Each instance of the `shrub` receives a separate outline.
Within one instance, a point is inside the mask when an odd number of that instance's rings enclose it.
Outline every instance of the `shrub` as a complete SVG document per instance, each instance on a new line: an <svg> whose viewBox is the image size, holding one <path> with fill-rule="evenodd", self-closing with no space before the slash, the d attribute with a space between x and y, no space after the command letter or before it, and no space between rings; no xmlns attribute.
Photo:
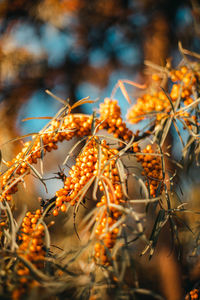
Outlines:
<svg viewBox="0 0 200 300"><path fill-rule="evenodd" d="M153 255L160 235L166 228L178 250L180 246L181 221L185 224L185 213L191 213L180 197L175 202L175 194L178 195L176 185L178 176L199 163L199 92L200 70L199 63L188 59L185 54L187 51L182 49L183 60L176 69L151 65L156 72L152 76L152 82L129 109L126 122L123 120L117 100L108 97L100 105L98 114L89 115L73 113L73 109L81 104L93 102L86 98L77 102L71 107L65 100L62 108L38 134L33 135L30 141L25 142L21 152L11 161L1 160L6 169L1 174L1 220L0 225L1 233L1 296L16 299L33 299L38 294L42 300L54 296L60 299L102 299L102 294L119 299L140 299L146 297L161 299L154 291L139 286L137 278L136 256L132 252L143 255L148 253L150 259ZM64 140L70 141L74 136L79 138L68 154L64 162L65 167L78 148L79 153L70 169L68 177L64 172L60 178L63 182L63 187L55 192L55 196L47 201L41 201L41 207L34 211L27 211L21 223L17 223L13 215L15 205L13 196L24 181L26 176L32 174L46 186L44 176L33 166L39 161L43 164L44 155L58 148L58 143ZM56 253L52 251L48 227L57 221L56 217L61 213L73 215L74 230L80 240L78 249L73 250L67 245L68 251L63 253ZM181 146L181 159L175 160L170 147L174 146L169 136L172 126ZM75 220L81 206L85 208L85 215L79 225ZM119 81L118 85L126 99L130 100L123 81ZM196 289L185 298L198 299L198 289ZM141 130L131 131L130 123L134 124L141 123ZM85 206L89 200L93 200L93 206L89 210ZM166 244L170 244L170 238L166 236ZM53 216L54 221L49 221L49 216ZM188 53L193 57L198 54ZM128 82L139 87L136 83ZM198 245L198 231L196 239Z"/></svg>

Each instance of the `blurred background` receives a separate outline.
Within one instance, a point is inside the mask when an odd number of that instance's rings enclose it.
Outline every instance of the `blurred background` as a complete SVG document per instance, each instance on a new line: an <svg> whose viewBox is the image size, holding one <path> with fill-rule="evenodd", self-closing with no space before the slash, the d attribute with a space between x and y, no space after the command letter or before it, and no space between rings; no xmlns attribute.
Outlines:
<svg viewBox="0 0 200 300"><path fill-rule="evenodd" d="M136 80L141 83L145 82L144 73L144 60L147 59L160 65L166 65L166 59L172 57L175 63L180 60L178 50L178 41L181 41L184 47L193 51L200 52L200 28L199 23L200 15L198 1L176 0L120 0L116 1L112 0L46 0L38 1L14 0L0 0L0 84L1 122L5 125L12 135L16 130L22 134L24 134L38 130L44 125L45 121L29 121L22 124L21 120L26 117L39 116L52 116L60 105L44 92L47 88L58 96L65 99L69 98L72 103L78 99L88 96L92 99L100 98L101 101L105 96L109 96L117 80L122 79ZM82 106L83 111L91 114L93 106ZM127 108L126 100L122 99L125 113ZM3 133L1 129L0 140L4 140ZM119 92L118 97L123 98Z"/></svg>
<svg viewBox="0 0 200 300"><path fill-rule="evenodd" d="M23 118L49 116L53 116L61 104L45 93L46 88L63 99L69 98L71 104L80 99L88 96L93 100L99 98L101 102L105 97L109 97L115 84L120 79L128 79L140 83L144 83L150 80L148 75L145 71L144 60L148 60L162 66L166 65L167 59L175 65L180 61L181 57L178 48L178 41L182 41L183 48L200 53L200 6L198 0L92 0L37 0L33 1L21 0L0 0L0 141L1 145L14 137L38 131L46 124L47 120L30 120L26 122L21 122ZM43 189L37 187L37 192L33 191L32 179L27 184L28 189L18 197L30 206L37 201L37 196L46 196ZM66 155L66 147L51 154L46 158L45 171L47 175L58 170L58 164L61 164L60 151ZM19 148L20 142L8 144L2 148L4 159L11 159ZM129 106L119 89L117 95L124 117ZM96 106L90 104L79 107L85 113L91 113ZM133 104L135 99L134 95L136 88L126 86ZM55 194L55 186L50 182L48 198ZM62 186L62 182L57 182L57 188ZM161 255L160 264L165 264ZM177 281L178 288L180 292L180 285ZM173 270L178 270L176 265ZM172 264L176 262L172 258ZM170 263L167 259L166 265Z"/></svg>

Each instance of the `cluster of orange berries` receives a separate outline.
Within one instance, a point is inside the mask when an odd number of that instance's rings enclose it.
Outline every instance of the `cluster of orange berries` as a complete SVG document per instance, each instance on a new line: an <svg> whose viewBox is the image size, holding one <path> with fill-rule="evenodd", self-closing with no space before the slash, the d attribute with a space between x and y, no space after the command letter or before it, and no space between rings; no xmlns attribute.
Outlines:
<svg viewBox="0 0 200 300"><path fill-rule="evenodd" d="M158 91L157 89L153 89L152 93L143 95L143 96L137 99L137 103L131 107L127 115L127 119L134 124L139 122L144 119L146 114L156 112L162 112L160 113L156 113L156 121L159 121L169 113L172 109L168 97L164 91ZM181 102L186 106L194 102L193 97L192 99L193 90L197 81L198 73L188 69L185 65L178 70L173 70L169 73L169 77L173 83L169 96L174 103L181 95ZM161 77L153 73L152 80L160 82ZM187 119L189 115L187 112L183 112L182 115L183 119L190 125Z"/></svg>
<svg viewBox="0 0 200 300"><path fill-rule="evenodd" d="M19 246L17 250L18 255L34 264L35 268L42 269L44 266L44 260L45 254L44 243L43 238L44 240L44 225L38 222L41 217L41 210L37 209L34 213L27 212L23 220L21 227L21 233L18 238L19 238ZM25 266L21 261L17 266L17 272L21 286L13 291L13 299L20 299L21 295L25 293L26 287L28 283L29 287L37 285L37 282L29 276L30 272L27 266Z"/></svg>
<svg viewBox="0 0 200 300"><path fill-rule="evenodd" d="M183 81L184 86L187 86L191 89L194 83L196 83L196 79L198 75L198 73L191 69L187 69L189 68L185 66L181 66L179 71L178 69L176 70L174 69L170 71L170 78L173 82L182 81Z"/></svg>
<svg viewBox="0 0 200 300"><path fill-rule="evenodd" d="M157 189L160 188L160 192L158 193L161 193L163 188L163 183L162 166L161 157L157 155L152 155L156 153L155 152L150 144L146 146L146 148L141 151L139 146L136 143L133 147L133 150L135 153L142 152L135 157L137 157L137 161L141 163L143 168L142 175L146 177L147 178L146 185L149 189L150 190L150 194L152 197L156 197Z"/></svg>
<svg viewBox="0 0 200 300"><path fill-rule="evenodd" d="M106 145L105 141L102 141L102 147L103 145L102 154L102 160L101 162L103 170L103 175L102 179L99 183L99 187L100 191L104 191L105 188L103 184L104 183L108 189L109 198L108 200L106 194L102 195L100 202L98 202L96 206L99 207L105 206L104 207L103 215L100 210L98 217L97 215L96 222L99 224L96 229L95 232L97 238L102 241L102 243L98 242L95 245L95 258L104 264L109 264L109 259L106 248L111 250L115 244L117 236L119 232L119 228L115 225L121 215L120 211L114 207L109 207L109 203L120 204L123 197L122 189L118 172L116 165L116 161L118 150L116 149L111 149ZM107 182L103 178L107 178L112 186L109 186ZM105 166L108 161L111 162Z"/></svg>
<svg viewBox="0 0 200 300"><path fill-rule="evenodd" d="M95 138L89 139L89 141L84 149L76 159L76 164L72 166L69 177L67 177L64 183L64 187L56 192L56 201L55 203L56 207L53 211L53 215L57 216L60 209L63 213L67 210L66 202L69 202L73 206L78 202L81 191L90 179L99 176L99 190L103 192L106 186L109 196L109 202L105 194L101 198L99 202L97 202L97 207L105 206L103 213L100 213L96 220L99 224L96 229L96 234L97 238L104 242L103 244L97 243L95 246L95 257L99 259L105 264L108 260L106 253L105 246L108 248L112 248L115 242L119 229L115 227L111 232L110 229L117 221L121 214L116 208L109 207L109 203L119 204L123 196L117 167L116 166L116 162L118 151L117 149L112 149L107 145L105 140L100 141ZM99 147L101 147L101 160L98 162L98 151L97 142Z"/></svg>
<svg viewBox="0 0 200 300"><path fill-rule="evenodd" d="M152 95L148 94L144 94L144 95L137 99L137 103L130 108L127 114L127 118L129 122L135 124L139 122L144 119L146 115L155 111L163 112L167 110L169 107L169 101L166 95L163 91L158 91L160 92L155 91ZM161 113L160 114L156 114L156 118L158 121L166 114Z"/></svg>
<svg viewBox="0 0 200 300"><path fill-rule="evenodd" d="M112 100L108 98L105 98L104 103L100 103L100 116L99 121L103 123L99 126L99 129L107 129L108 133L113 133L114 137L117 138L121 138L126 141L130 139L133 134L126 126L126 123L122 121L121 115L121 111L119 106L116 100Z"/></svg>
<svg viewBox="0 0 200 300"><path fill-rule="evenodd" d="M194 101L193 97L192 99L193 89L196 90L195 86L198 80L199 80L199 73L192 70L190 70L185 66L184 66L179 69L181 70L172 70L170 73L170 77L173 83L174 82L183 82L182 87L180 83L174 84L173 85L171 95L172 100L176 100L180 94L181 91L181 96L184 106L188 106L194 102ZM180 113L180 115L189 129L192 129L192 124L193 123L197 125L197 120L196 116L192 115L192 117L190 113L184 111ZM192 123L188 119L190 116L192 119Z"/></svg>
<svg viewBox="0 0 200 300"><path fill-rule="evenodd" d="M18 249L17 252L28 260L35 263L38 260L43 260L45 254L43 238L44 236L44 225L38 222L42 215L41 211L42 210L38 209L33 213L29 212L27 212L25 217L24 217L21 228L21 235L19 236L19 240L20 244ZM28 270L24 269L20 269L19 268L18 273L20 276L28 274Z"/></svg>
<svg viewBox="0 0 200 300"><path fill-rule="evenodd" d="M200 293L199 289L194 289L188 293L185 298L185 300L199 300L200 298Z"/></svg>
<svg viewBox="0 0 200 300"><path fill-rule="evenodd" d="M71 168L69 172L70 176L66 178L64 184L64 188L62 188L56 192L56 201L55 203L56 207L53 212L53 216L57 216L59 211L65 212L67 209L65 202L69 202L73 207L78 200L78 194L90 179L92 176L97 175L97 147L95 139L92 137L91 141L89 136L89 140L90 140L84 149L78 156L76 159L76 163Z"/></svg>

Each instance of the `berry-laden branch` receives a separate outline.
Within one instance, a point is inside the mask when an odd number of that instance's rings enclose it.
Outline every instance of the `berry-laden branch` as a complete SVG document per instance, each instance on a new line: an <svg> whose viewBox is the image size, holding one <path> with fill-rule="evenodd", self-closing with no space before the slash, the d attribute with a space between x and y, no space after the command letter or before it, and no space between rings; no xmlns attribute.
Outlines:
<svg viewBox="0 0 200 300"><path fill-rule="evenodd" d="M1 173L0 182L1 187L0 206L1 210L0 217L1 251L3 259L2 269L7 270L10 266L12 270L4 280L7 291L17 300L27 294L29 290L39 287L56 286L55 293L62 295L63 291L72 289L65 283L81 275L74 271L73 263L77 259L71 258L63 264L57 261L56 255L52 254L50 250L50 235L46 221L47 217L57 217L61 212L68 214L73 210L74 222L80 206L87 210L86 199L93 200L94 206L82 221L83 226L81 237L86 233L87 242L79 252L87 252L87 258L91 265L91 269L86 271L90 279L87 283L88 294L83 299L95 297L99 292L100 284L113 288L117 287L127 288L129 296L138 291L138 286L134 280L133 287L129 286L126 278L133 256L130 248L136 241L140 240L145 249L143 253L150 251L150 258L153 253L162 229L169 224L173 236L178 241L179 224L177 220L182 212L187 212L183 204L177 206L173 200L173 182L176 172L168 172L167 158L180 167L198 163L200 150L199 141L199 92L200 70L198 63L186 60L186 65L182 63L175 70L170 67L163 68L152 65L158 72L152 75L153 82L130 108L127 114L128 121L124 121L117 100L106 98L99 108L99 115L87 115L73 113L73 108L84 103L92 102L86 98L79 101L72 107L61 101L65 105L39 133L32 136L32 140L25 143L21 151L11 162L2 162L7 166L7 170ZM48 152L58 149L58 142L71 139L78 136L78 141L67 155L65 162L73 155L77 146L82 146L69 172L69 176L62 176L63 185L45 205L33 212L28 211L22 219L22 224L18 225L13 216L14 207L12 195L17 192L19 183L23 181L25 176L32 173L45 185L44 179L34 166ZM173 155L165 152L169 147L173 147L173 143L167 140L168 133L173 129L180 141L181 152L181 161L175 161ZM153 224L147 224L148 208L154 204ZM130 81L119 81L118 85L126 99L128 94L123 83L131 84ZM103 274L100 281L97 280L96 273L101 269ZM199 294L194 290L189 293L187 297L195 297ZM163 82L167 75L168 81L163 89ZM138 130L137 125L140 121L142 130ZM135 180L130 188L131 177ZM140 205L139 211L135 208L135 204ZM134 200L136 191L138 197ZM131 129L135 128L135 134Z"/></svg>

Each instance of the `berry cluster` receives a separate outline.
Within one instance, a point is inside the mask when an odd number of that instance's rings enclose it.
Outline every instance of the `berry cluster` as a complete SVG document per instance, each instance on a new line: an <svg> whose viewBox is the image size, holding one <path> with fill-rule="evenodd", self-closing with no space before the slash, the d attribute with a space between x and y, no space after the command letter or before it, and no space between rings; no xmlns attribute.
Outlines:
<svg viewBox="0 0 200 300"><path fill-rule="evenodd" d="M105 141L102 141L103 149L102 162L101 160L103 171L103 176L101 181L99 181L99 190L104 191L106 187L108 190L108 194L109 200L105 194L101 197L100 202L97 203L97 207L104 207L103 213L100 211L96 219L98 225L95 232L97 238L103 243L97 242L95 245L95 258L104 264L109 264L108 249L111 250L115 244L117 236L119 232L119 228L115 225L122 213L117 209L113 207L109 207L109 203L120 204L123 197L122 189L119 176L117 167L116 166L116 162L118 151L117 149L109 149L108 145L106 145ZM109 160L110 164L106 164ZM106 177L109 181L107 183Z"/></svg>
<svg viewBox="0 0 200 300"><path fill-rule="evenodd" d="M188 90L191 90L193 85L196 83L198 76L198 72L194 71L196 70L189 69L185 66L181 66L179 71L179 69L176 70L174 69L170 71L170 80L171 78L172 82L183 81L184 87L185 89L187 86Z"/></svg>
<svg viewBox="0 0 200 300"><path fill-rule="evenodd" d="M200 299L200 293L199 289L194 289L188 293L185 298L185 300L196 300Z"/></svg>
<svg viewBox="0 0 200 300"><path fill-rule="evenodd" d="M38 225L38 221L41 217L41 210L37 209L35 213L27 212L26 215L23 220L21 228L21 236L19 236L19 240L20 244L18 249L18 253L24 256L28 260L35 263L39 260L43 260L45 255L43 238L44 234L44 227L45 226L40 223ZM27 275L28 270L26 270L23 274L24 269L20 269L19 268L18 273L20 276L25 275Z"/></svg>
<svg viewBox="0 0 200 300"><path fill-rule="evenodd" d="M67 208L65 202L69 202L73 207L78 200L78 195L82 189L84 187L91 177L97 174L97 151L96 142L93 137L88 143L84 149L78 156L76 159L76 164L72 166L69 172L70 176L66 178L64 184L64 188L62 188L56 192L56 201L55 203L56 207L53 212L53 216L57 216L59 211L65 212Z"/></svg>
<svg viewBox="0 0 200 300"><path fill-rule="evenodd" d="M188 106L194 102L193 95L194 91L198 91L196 89L197 82L199 81L199 77L198 73L194 70L188 69L185 65L178 70L172 70L170 73L170 77L172 81L173 82L174 82L171 93L171 97L174 101L178 99L178 98L181 93L181 99L183 103L184 106ZM192 129L192 123L196 124L197 126L197 120L196 116L192 115L186 111L182 111L180 115L189 129ZM192 122L189 119L190 116L192 118ZM181 84L182 81L182 86Z"/></svg>
<svg viewBox="0 0 200 300"><path fill-rule="evenodd" d="M164 179L162 173L162 166L161 157L157 155L152 154L156 154L151 145L147 145L146 148L141 151L139 146L137 144L133 146L133 150L135 153L142 152L135 157L137 157L137 161L141 163L143 168L142 175L146 177L147 178L146 185L149 189L150 190L150 194L152 197L156 197L157 189L159 188L160 193L162 192L163 188L163 181Z"/></svg>
<svg viewBox="0 0 200 300"><path fill-rule="evenodd" d="M116 162L118 151L117 149L112 149L107 145L105 140L100 141L96 138L89 139L89 141L84 149L76 159L76 164L71 167L70 176L66 178L63 188L56 192L56 201L55 203L56 207L53 211L53 215L57 216L60 210L64 212L67 210L66 202L69 202L73 206L78 202L81 191L83 188L91 178L99 176L99 190L104 193L99 202L95 205L98 207L104 207L103 213L100 212L96 220L99 224L95 231L97 238L101 240L103 244L97 243L95 246L95 257L99 259L104 263L108 262L105 246L110 249L112 248L115 242L119 230L117 227L112 230L109 229L114 226L121 214L116 208L109 207L109 203L119 204L123 196L117 167L116 166ZM101 150L101 160L97 161L98 155L98 150L97 143ZM105 190L106 188L108 191L109 201L107 198Z"/></svg>
<svg viewBox="0 0 200 300"><path fill-rule="evenodd" d="M160 121L164 117L172 110L170 102L166 93L160 89L160 82L162 78L154 73L152 79L158 82L157 88L152 89L150 93L144 95L138 98L136 104L132 106L128 112L127 117L128 121L134 124L139 122L145 118L148 114L155 113L156 117L156 122ZM181 102L185 107L194 102L193 96L197 81L199 82L198 73L190 69L189 70L185 65L178 70L173 70L169 72L169 78L172 83L172 87L169 96L172 103L176 102L181 96ZM180 115L189 127L191 127L190 121L187 119L189 116L188 112L183 112ZM196 122L195 118L192 120ZM162 113L156 113L160 111Z"/></svg>
<svg viewBox="0 0 200 300"><path fill-rule="evenodd" d="M17 250L18 255L31 262L37 268L41 270L44 266L45 249L44 246L44 225L38 222L41 217L41 212L38 208L34 213L27 212L23 220L21 228L21 233L19 236L19 247ZM20 288L13 290L13 299L20 299L21 295L24 294L27 284L29 287L37 285L37 282L31 278L29 269L21 261L17 266L17 273L19 277Z"/></svg>
<svg viewBox="0 0 200 300"><path fill-rule="evenodd" d="M133 134L126 126L126 123L122 121L121 114L121 110L116 100L112 100L108 98L105 98L104 103L100 103L100 116L99 121L103 123L99 126L99 129L107 129L108 133L113 133L114 137L119 138L121 138L126 141L130 139Z"/></svg>
<svg viewBox="0 0 200 300"><path fill-rule="evenodd" d="M157 121L161 120L164 115L162 112L166 112L170 109L169 102L169 101L165 93L162 91L156 92L158 91L153 91L152 95L148 94L144 94L144 95L137 99L137 103L130 108L127 114L127 118L129 122L135 124L139 122L144 119L147 114L157 111L161 112L161 113L157 114L156 113L156 117Z"/></svg>

